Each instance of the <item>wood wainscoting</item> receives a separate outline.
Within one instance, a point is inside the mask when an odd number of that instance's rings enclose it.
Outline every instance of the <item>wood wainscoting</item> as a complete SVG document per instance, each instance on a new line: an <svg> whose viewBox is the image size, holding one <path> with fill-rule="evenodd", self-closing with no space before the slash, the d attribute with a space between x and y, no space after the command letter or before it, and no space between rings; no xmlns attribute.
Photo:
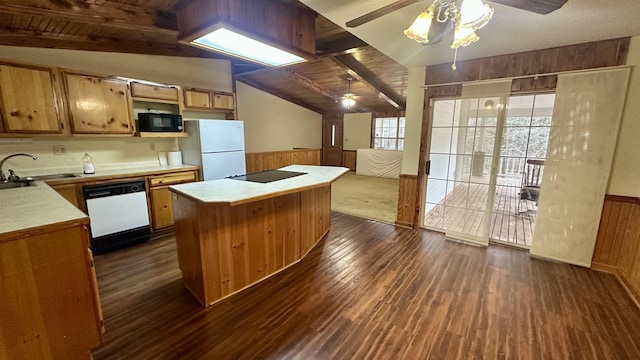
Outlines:
<svg viewBox="0 0 640 360"><path fill-rule="evenodd" d="M300 165L321 165L321 149L294 149L290 150L265 152L246 153L246 169L247 173L251 173L281 168L282 167L295 164Z"/></svg>
<svg viewBox="0 0 640 360"><path fill-rule="evenodd" d="M350 170L355 171L356 169L356 165L357 151L355 150L343 150L342 153L342 166L349 168Z"/></svg>
<svg viewBox="0 0 640 360"><path fill-rule="evenodd" d="M413 175L401 174L399 180L398 204L396 225L406 227L412 228L417 225L415 223L416 214L418 213L417 206L417 202L419 198L419 180L417 175Z"/></svg>
<svg viewBox="0 0 640 360"><path fill-rule="evenodd" d="M593 268L615 273L626 286L638 302L640 302L640 198L607 195L604 204L595 248L592 263Z"/></svg>

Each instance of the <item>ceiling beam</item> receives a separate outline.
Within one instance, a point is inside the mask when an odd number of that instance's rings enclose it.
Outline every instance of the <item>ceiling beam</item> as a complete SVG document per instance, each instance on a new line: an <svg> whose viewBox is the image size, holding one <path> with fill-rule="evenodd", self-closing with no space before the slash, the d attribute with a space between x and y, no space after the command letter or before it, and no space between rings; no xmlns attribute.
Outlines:
<svg viewBox="0 0 640 360"><path fill-rule="evenodd" d="M420 0L400 0L365 14L361 16L346 22L346 26L350 28L356 27L371 21L412 4L417 2Z"/></svg>
<svg viewBox="0 0 640 360"><path fill-rule="evenodd" d="M177 21L174 13L157 11L153 9L109 1L65 0L3 0L0 4L0 12L12 14L37 16L59 20L85 24L101 24L134 31L145 30L152 30L159 33L177 35Z"/></svg>
<svg viewBox="0 0 640 360"><path fill-rule="evenodd" d="M0 45L33 47L38 48L51 48L76 50L112 52L172 56L224 59L229 59L221 55L181 44L173 43L161 43L146 41L122 41L118 39L96 38L90 38L78 36L55 36L39 34L32 31L25 31L5 30L0 27Z"/></svg>
<svg viewBox="0 0 640 360"><path fill-rule="evenodd" d="M346 54L344 55L340 55L333 57L338 64L339 65L347 69L350 75L362 82L378 93L384 99L393 106L399 109L406 109L406 101L385 83L376 75L359 62L351 55Z"/></svg>
<svg viewBox="0 0 640 360"><path fill-rule="evenodd" d="M236 81L240 82L252 87L280 98L310 110L321 114L325 112L321 109L315 107L307 103L283 93L267 87L263 85L256 83L241 76L237 76Z"/></svg>
<svg viewBox="0 0 640 360"><path fill-rule="evenodd" d="M328 39L316 40L316 55L321 56L333 56L348 53L356 49L367 46L368 44L352 34L348 32L344 32L335 37Z"/></svg>
<svg viewBox="0 0 640 360"><path fill-rule="evenodd" d="M297 84L307 88L316 92L330 99L335 103L337 103L341 100L341 96L332 93L320 85L305 77L297 73L290 69L277 68L273 68L272 71L281 76L289 79Z"/></svg>

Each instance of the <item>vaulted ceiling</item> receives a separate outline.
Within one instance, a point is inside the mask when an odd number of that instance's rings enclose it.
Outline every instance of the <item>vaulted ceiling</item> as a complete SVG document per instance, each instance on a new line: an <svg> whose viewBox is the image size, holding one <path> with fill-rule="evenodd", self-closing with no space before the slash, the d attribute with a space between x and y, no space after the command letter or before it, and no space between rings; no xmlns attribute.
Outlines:
<svg viewBox="0 0 640 360"><path fill-rule="evenodd" d="M0 45L38 47L192 57L227 58L223 56L178 43L178 31L175 10L185 1L173 0L119 0L103 1L81 0L0 0ZM267 68L231 58L237 80L318 112L346 111L338 101L347 90L351 79L351 92L358 96L357 104L350 111L364 112L375 111L396 111L404 108L406 99L407 69L390 58L318 14L315 27L317 60L282 68ZM294 6L306 7L296 0L279 0Z"/></svg>

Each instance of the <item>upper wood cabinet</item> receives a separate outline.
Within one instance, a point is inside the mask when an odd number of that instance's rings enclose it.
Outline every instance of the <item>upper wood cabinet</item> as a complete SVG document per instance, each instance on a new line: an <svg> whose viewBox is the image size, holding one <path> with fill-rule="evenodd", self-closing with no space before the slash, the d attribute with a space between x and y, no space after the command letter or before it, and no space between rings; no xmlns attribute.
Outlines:
<svg viewBox="0 0 640 360"><path fill-rule="evenodd" d="M210 92L192 89L184 89L184 105L185 109L204 110L212 110L212 105L211 96Z"/></svg>
<svg viewBox="0 0 640 360"><path fill-rule="evenodd" d="M16 65L0 65L0 79L1 109L3 128L4 132L31 133L59 133L63 132L63 127L57 101L56 90L57 86L55 77L51 69Z"/></svg>
<svg viewBox="0 0 640 360"><path fill-rule="evenodd" d="M131 104L126 81L96 76L64 73L64 80L67 99L69 118L72 132L80 134L133 134Z"/></svg>
<svg viewBox="0 0 640 360"><path fill-rule="evenodd" d="M226 112L230 112L234 111L234 95L230 93L220 93L206 90L192 89L184 89L184 108L191 110L216 111L218 110Z"/></svg>
<svg viewBox="0 0 640 360"><path fill-rule="evenodd" d="M146 84L133 81L130 84L132 97L136 100L147 100L151 101L173 103L177 104L179 101L179 91L177 87Z"/></svg>
<svg viewBox="0 0 640 360"><path fill-rule="evenodd" d="M234 111L234 98L233 94L219 93L214 93L213 98L213 108L216 110L223 110Z"/></svg>

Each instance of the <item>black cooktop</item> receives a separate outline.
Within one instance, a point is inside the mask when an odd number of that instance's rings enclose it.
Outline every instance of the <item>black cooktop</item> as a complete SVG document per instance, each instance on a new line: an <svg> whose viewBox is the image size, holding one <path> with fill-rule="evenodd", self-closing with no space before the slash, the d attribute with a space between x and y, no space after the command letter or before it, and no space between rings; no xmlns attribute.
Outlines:
<svg viewBox="0 0 640 360"><path fill-rule="evenodd" d="M295 177L301 175L307 174L308 173L279 170L268 170L260 172L234 176L228 177L230 179L255 182L262 183L267 183L288 178Z"/></svg>

